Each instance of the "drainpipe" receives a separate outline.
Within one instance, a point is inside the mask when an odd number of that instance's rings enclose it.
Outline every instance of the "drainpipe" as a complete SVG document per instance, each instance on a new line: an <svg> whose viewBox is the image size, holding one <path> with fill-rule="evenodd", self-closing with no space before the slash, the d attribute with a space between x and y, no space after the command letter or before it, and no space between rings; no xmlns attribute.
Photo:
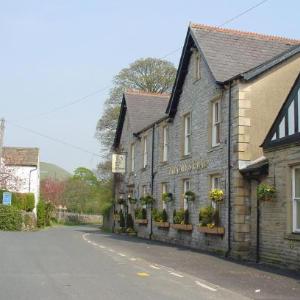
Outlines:
<svg viewBox="0 0 300 300"><path fill-rule="evenodd" d="M228 114L228 128L227 149L227 173L228 181L227 179L228 185L227 184L228 193L227 191L228 201L228 222L227 226L228 234L228 247L227 251L225 255L226 257L230 255L231 249L231 119L232 111L231 113L232 107L232 84L230 81L229 86L229 93Z"/></svg>
<svg viewBox="0 0 300 300"><path fill-rule="evenodd" d="M256 197L256 212L257 216L256 229L257 233L256 231L256 263L259 263L260 259L260 226L260 202L257 196ZM259 184L259 182L257 179L257 183Z"/></svg>
<svg viewBox="0 0 300 300"><path fill-rule="evenodd" d="M35 168L30 170L29 177L29 194L31 191L31 176L32 172L37 170L37 167L35 167Z"/></svg>
<svg viewBox="0 0 300 300"><path fill-rule="evenodd" d="M151 148L152 153L151 158L151 194L153 198L154 188L154 153L155 131L155 123L152 127L152 143ZM151 241L153 233L153 229L152 212L153 204L151 204L150 207L150 233L149 238Z"/></svg>

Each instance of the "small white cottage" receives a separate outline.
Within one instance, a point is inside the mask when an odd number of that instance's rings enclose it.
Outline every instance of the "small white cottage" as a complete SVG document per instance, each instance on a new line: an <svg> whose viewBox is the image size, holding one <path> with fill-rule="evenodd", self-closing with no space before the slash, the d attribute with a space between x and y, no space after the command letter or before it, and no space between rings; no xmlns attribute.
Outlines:
<svg viewBox="0 0 300 300"><path fill-rule="evenodd" d="M3 147L2 152L2 158L1 163L2 183L1 181L2 188L5 188L13 192L26 193L34 193L35 197L35 208L39 200L40 178L40 172L39 149L37 148L7 147Z"/></svg>

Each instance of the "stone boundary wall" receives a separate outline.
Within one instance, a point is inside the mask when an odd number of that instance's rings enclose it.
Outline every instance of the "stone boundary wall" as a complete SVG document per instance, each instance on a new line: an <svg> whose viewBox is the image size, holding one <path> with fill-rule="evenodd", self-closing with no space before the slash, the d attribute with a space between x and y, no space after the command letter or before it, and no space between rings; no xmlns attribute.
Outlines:
<svg viewBox="0 0 300 300"><path fill-rule="evenodd" d="M103 220L103 216L101 215L96 215L82 214L67 212L63 212L59 210L56 213L56 217L59 222L70 222L86 224L101 224L102 226Z"/></svg>

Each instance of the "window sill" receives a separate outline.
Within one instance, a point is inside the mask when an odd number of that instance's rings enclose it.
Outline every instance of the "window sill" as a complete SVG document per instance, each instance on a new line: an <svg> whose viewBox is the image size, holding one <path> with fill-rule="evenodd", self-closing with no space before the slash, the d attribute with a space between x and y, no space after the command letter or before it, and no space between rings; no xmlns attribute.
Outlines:
<svg viewBox="0 0 300 300"><path fill-rule="evenodd" d="M288 233L290 234L285 234L284 239L288 240L299 241L300 241L300 233Z"/></svg>
<svg viewBox="0 0 300 300"><path fill-rule="evenodd" d="M184 160L192 158L192 154L186 154L188 155L183 155L180 159L180 160Z"/></svg>
<svg viewBox="0 0 300 300"><path fill-rule="evenodd" d="M148 166L141 168L142 173L143 172L147 170L148 168Z"/></svg>
<svg viewBox="0 0 300 300"><path fill-rule="evenodd" d="M160 164L162 166L164 166L168 164L170 162L166 161L161 161Z"/></svg>
<svg viewBox="0 0 300 300"><path fill-rule="evenodd" d="M221 143L219 144L214 146L210 146L212 147L207 151L208 153L222 149L223 149L223 145Z"/></svg>

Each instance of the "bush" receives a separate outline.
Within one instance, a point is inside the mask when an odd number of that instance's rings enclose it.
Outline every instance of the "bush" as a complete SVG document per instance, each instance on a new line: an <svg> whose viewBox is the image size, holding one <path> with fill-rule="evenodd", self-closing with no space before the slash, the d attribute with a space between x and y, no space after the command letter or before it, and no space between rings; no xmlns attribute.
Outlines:
<svg viewBox="0 0 300 300"><path fill-rule="evenodd" d="M168 215L165 209L163 209L162 214L162 222L167 222L168 220Z"/></svg>
<svg viewBox="0 0 300 300"><path fill-rule="evenodd" d="M0 230L17 231L18 231L22 229L22 216L20 211L16 208L12 206L8 206L0 204Z"/></svg>
<svg viewBox="0 0 300 300"><path fill-rule="evenodd" d="M43 199L40 199L40 200L37 206L37 226L40 228L44 227L46 223L46 214L45 203Z"/></svg>
<svg viewBox="0 0 300 300"><path fill-rule="evenodd" d="M178 211L174 210L173 215L173 223L176 224L184 224L185 218L185 211L182 209L181 209Z"/></svg>
<svg viewBox="0 0 300 300"><path fill-rule="evenodd" d="M134 228L134 224L132 216L129 212L127 215L127 228L129 228L133 229Z"/></svg>
<svg viewBox="0 0 300 300"><path fill-rule="evenodd" d="M119 223L120 227L123 228L125 227L125 220L124 215L122 211L123 210L120 210L119 215L120 218Z"/></svg>
<svg viewBox="0 0 300 300"><path fill-rule="evenodd" d="M23 211L29 212L33 211L33 210L35 206L35 195L32 193L12 193L12 206L13 206L20 210L25 210Z"/></svg>
<svg viewBox="0 0 300 300"><path fill-rule="evenodd" d="M147 212L145 208L136 208L135 211L135 218L138 219L147 219Z"/></svg>
<svg viewBox="0 0 300 300"><path fill-rule="evenodd" d="M168 217L167 213L165 209L161 210L161 211L156 208L155 207L152 211L152 215L155 222L167 222L168 218Z"/></svg>
<svg viewBox="0 0 300 300"><path fill-rule="evenodd" d="M55 220L54 211L55 213L55 206L50 202L46 202L45 205L45 225L47 226L51 226L51 221Z"/></svg>
<svg viewBox="0 0 300 300"><path fill-rule="evenodd" d="M210 205L202 207L201 206L199 213L199 221L201 226L207 226L209 224L213 223L213 220L216 216L216 214L214 214L214 208Z"/></svg>

